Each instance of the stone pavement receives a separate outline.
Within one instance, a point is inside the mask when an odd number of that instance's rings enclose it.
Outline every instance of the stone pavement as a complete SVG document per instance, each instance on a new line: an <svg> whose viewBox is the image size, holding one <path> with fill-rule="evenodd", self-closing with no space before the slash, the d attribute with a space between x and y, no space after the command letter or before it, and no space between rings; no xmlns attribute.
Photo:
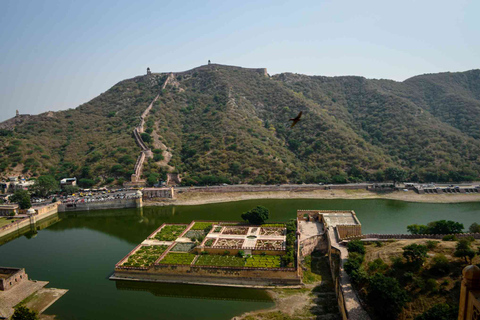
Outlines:
<svg viewBox="0 0 480 320"><path fill-rule="evenodd" d="M0 317L8 318L12 315L14 311L13 307L34 293L46 286L50 282L44 281L39 281L25 280L21 282L21 283L6 291L0 291Z"/></svg>

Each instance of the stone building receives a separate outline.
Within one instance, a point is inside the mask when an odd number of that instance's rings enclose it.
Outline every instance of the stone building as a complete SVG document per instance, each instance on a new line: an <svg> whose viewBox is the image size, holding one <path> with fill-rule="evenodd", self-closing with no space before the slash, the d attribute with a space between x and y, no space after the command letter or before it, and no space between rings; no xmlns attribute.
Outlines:
<svg viewBox="0 0 480 320"><path fill-rule="evenodd" d="M143 198L144 200L151 199L159 198L174 199L175 196L174 192L174 188L170 188L166 187L167 188L146 188L142 190Z"/></svg>
<svg viewBox="0 0 480 320"><path fill-rule="evenodd" d="M2 291L6 291L17 285L24 280L29 278L25 272L25 269L21 268L14 268L0 267L0 290Z"/></svg>
<svg viewBox="0 0 480 320"><path fill-rule="evenodd" d="M475 265L471 265L464 268L462 272L462 278L460 298L458 320L476 320L480 319L480 268Z"/></svg>

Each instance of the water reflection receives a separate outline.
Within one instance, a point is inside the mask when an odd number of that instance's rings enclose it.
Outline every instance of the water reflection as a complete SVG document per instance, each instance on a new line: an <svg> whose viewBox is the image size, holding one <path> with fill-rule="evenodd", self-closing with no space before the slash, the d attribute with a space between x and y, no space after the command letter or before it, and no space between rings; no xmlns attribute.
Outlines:
<svg viewBox="0 0 480 320"><path fill-rule="evenodd" d="M16 231L9 234L5 236L0 238L0 246L23 235L28 239L34 238L39 230L47 228L61 220L58 214L56 214L51 216L40 221L37 221L34 226L30 225L24 227L16 230Z"/></svg>
<svg viewBox="0 0 480 320"><path fill-rule="evenodd" d="M269 302L273 301L269 294L264 290L243 288L220 287L200 285L176 284L131 281L119 280L115 280L117 290L140 291L146 291L156 296L183 298L192 298L199 299L220 300L243 301L265 302Z"/></svg>

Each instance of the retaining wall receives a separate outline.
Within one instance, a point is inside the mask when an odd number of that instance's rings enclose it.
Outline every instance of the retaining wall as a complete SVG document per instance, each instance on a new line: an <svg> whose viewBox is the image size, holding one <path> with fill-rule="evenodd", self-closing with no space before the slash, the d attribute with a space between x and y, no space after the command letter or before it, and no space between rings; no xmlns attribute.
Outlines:
<svg viewBox="0 0 480 320"><path fill-rule="evenodd" d="M226 285L265 286L288 285L301 285L301 278L298 277L295 269L280 268L271 270L261 269L253 269L230 267L218 267L170 265L163 265L159 264L148 270L143 272L140 270L130 270L126 271L120 270L115 270L113 277L126 279L132 279L145 281L146 280L176 283L192 283L214 285Z"/></svg>
<svg viewBox="0 0 480 320"><path fill-rule="evenodd" d="M323 234L319 235L313 236L302 241L300 243L301 256L303 257L311 254L313 251L318 250L325 252L326 252L328 248L327 243Z"/></svg>
<svg viewBox="0 0 480 320"><path fill-rule="evenodd" d="M58 212L81 211L97 210L110 209L137 208L142 207L143 203L141 197L136 199L120 199L104 201L92 202L76 203L72 203L60 204L58 207Z"/></svg>

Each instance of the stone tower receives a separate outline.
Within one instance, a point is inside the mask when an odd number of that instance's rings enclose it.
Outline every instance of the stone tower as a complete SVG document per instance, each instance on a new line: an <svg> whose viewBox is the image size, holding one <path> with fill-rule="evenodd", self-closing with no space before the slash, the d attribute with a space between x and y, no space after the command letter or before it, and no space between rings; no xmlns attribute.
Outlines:
<svg viewBox="0 0 480 320"><path fill-rule="evenodd" d="M151 75L151 72L149 67L147 67L147 75Z"/></svg>
<svg viewBox="0 0 480 320"><path fill-rule="evenodd" d="M19 116L19 112L17 108L16 113L17 118Z"/></svg>
<svg viewBox="0 0 480 320"><path fill-rule="evenodd" d="M211 63L210 59L209 61L208 59L208 65L212 64Z"/></svg>

